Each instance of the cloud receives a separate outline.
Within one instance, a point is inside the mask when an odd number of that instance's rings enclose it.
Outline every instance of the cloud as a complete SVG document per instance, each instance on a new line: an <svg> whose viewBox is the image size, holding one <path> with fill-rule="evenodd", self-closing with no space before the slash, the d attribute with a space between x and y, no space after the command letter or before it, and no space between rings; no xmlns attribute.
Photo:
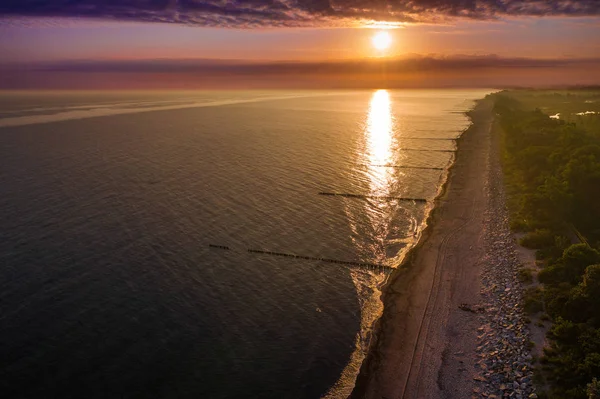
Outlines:
<svg viewBox="0 0 600 399"><path fill-rule="evenodd" d="M107 74L133 75L140 74L159 74L166 76L238 77L267 79L271 77L300 76L380 76L383 70L388 75L418 73L422 74L442 72L447 73L468 73L472 71L509 70L531 70L565 68L600 68L600 58L578 59L545 59L500 57L496 55L473 56L469 55L441 56L424 56L414 55L408 58L394 59L369 58L365 59L314 62L298 61L280 61L258 62L242 60L194 59L147 59L125 60L79 60L38 62L34 64L23 64L15 63L0 65L0 69L6 71L20 71L28 73L60 73L69 74L74 73L82 75Z"/></svg>
<svg viewBox="0 0 600 399"><path fill-rule="evenodd" d="M597 72L600 67L600 59L546 59L506 58L493 55L483 56L465 56L446 57L418 56L402 59L367 59L324 62L253 62L238 60L204 60L200 59L180 60L159 59L153 60L91 60L51 62L32 64L0 64L0 89L133 89L207 89L230 88L367 88L386 87L394 88L423 87L491 87L525 85L600 84Z"/></svg>
<svg viewBox="0 0 600 399"><path fill-rule="evenodd" d="M391 59L370 58L366 59L315 62L289 61L254 62L242 60L190 59L151 59L129 60L82 60L76 61L42 62L35 65L17 65L12 68L51 72L104 73L152 73L175 74L187 73L232 76L230 75L258 76L302 74L361 74L380 73L383 67L389 73L402 73L414 71L424 72L431 71L446 71L455 70L462 71L488 69L531 68L552 68L569 66L600 65L600 59L545 59L501 57L494 55L415 56L409 58Z"/></svg>
<svg viewBox="0 0 600 399"><path fill-rule="evenodd" d="M600 16L600 1L596 0L51 0L47 1L31 0L1 0L0 5L0 16L74 17L132 21L176 23L194 25L244 28L290 26L342 26L372 21L405 22L438 22L458 18L482 20L495 19L510 16Z"/></svg>

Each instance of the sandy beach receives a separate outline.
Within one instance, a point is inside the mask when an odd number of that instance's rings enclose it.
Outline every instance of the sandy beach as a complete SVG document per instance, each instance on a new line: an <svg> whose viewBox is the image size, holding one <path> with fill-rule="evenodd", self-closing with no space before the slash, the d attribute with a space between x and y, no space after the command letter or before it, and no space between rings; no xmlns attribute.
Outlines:
<svg viewBox="0 0 600 399"><path fill-rule="evenodd" d="M352 398L470 398L474 387L477 338L479 324L477 313L481 297L480 293L482 267L485 251L482 244L484 217L488 205L486 188L490 165L491 145L492 101L482 99L470 114L473 124L460 138L456 161L452 168L443 194L439 197L419 244L410 252L401 268L395 272L385 288L383 296L384 311L374 330L370 351L362 366Z"/></svg>

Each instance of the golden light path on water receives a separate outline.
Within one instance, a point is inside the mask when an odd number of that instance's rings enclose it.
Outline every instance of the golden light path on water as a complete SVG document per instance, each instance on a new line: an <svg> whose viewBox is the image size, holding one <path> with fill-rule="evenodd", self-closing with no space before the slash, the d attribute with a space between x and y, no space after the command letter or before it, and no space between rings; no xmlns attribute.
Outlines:
<svg viewBox="0 0 600 399"><path fill-rule="evenodd" d="M419 238L431 205L390 199L390 197L409 197L421 195L425 198L432 198L438 194L447 175L446 171L441 172L437 181L432 172L422 171L429 166L440 165L444 168L442 162L452 162L453 155L428 152L432 143L421 140L434 138L455 139L457 131L463 131L469 126L457 116L456 108L465 109L464 103L451 109L429 108L429 102L421 101L424 95L420 93L389 92L385 90L376 90L364 104L364 115L358 125L358 132L351 171L354 185L347 188L352 192L368 195L361 202L351 198L342 199L351 232L352 243L363 260L373 263L383 263L395 267L399 265L406 253ZM351 269L349 273L355 286L360 307L360 330L356 335L355 349L339 380L324 397L328 399L347 398L351 392L370 344L373 325L382 313L381 290L388 278L388 274L377 270ZM426 189L431 185L436 185L437 194ZM441 95L440 104L446 102L445 98ZM403 148L408 142L413 144ZM423 137L417 137L424 131Z"/></svg>
<svg viewBox="0 0 600 399"><path fill-rule="evenodd" d="M358 156L360 163L365 164L370 196L390 196L394 186L394 180L393 169L379 166L394 163L393 153L396 147L394 136L394 120L390 95L387 90L379 90L373 93L369 103L364 130L364 145ZM356 289L361 309L361 326L360 331L356 338L356 348L340 379L324 397L328 399L345 398L350 394L369 345L371 327L382 312L383 306L380 300L381 293L380 288L387 276L384 272L351 270L350 273ZM384 262L386 255L385 246L391 218L397 207L386 200L371 199L364 202L364 208L360 212L366 214L370 221L372 238L375 246L368 249L380 262ZM359 236L356 225L350 222L354 235ZM355 245L360 246L365 244L355 241ZM346 212L353 212L348 206Z"/></svg>
<svg viewBox="0 0 600 399"><path fill-rule="evenodd" d="M391 108L391 103L389 93L385 90L378 90L373 94L370 104L367 122L366 134L367 140L367 163L369 166L370 187L372 196L389 196L392 183L392 173L390 168L381 167L376 165L386 165L392 163L393 129L393 118Z"/></svg>
<svg viewBox="0 0 600 399"><path fill-rule="evenodd" d="M369 184L369 195L373 197L384 197L393 196L393 192L396 185L396 176L393 168L381 166L395 164L394 152L397 147L394 137L394 120L390 95L387 90L378 90L371 96L365 130L366 146L364 153L364 163L367 167L366 172ZM398 209L398 204L389 200L373 198L365 202L364 212L370 220L372 241L372 247L369 251L375 255L377 263L386 262L387 258L386 247L387 241L390 236L391 221Z"/></svg>

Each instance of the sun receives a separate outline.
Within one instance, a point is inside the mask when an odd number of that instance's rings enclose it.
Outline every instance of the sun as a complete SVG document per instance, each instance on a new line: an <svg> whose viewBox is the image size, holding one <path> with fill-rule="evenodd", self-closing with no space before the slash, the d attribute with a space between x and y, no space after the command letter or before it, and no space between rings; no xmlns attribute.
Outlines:
<svg viewBox="0 0 600 399"><path fill-rule="evenodd" d="M392 40L391 35L386 31L380 31L373 36L372 39L373 46L378 50L382 51L387 49L390 47Z"/></svg>

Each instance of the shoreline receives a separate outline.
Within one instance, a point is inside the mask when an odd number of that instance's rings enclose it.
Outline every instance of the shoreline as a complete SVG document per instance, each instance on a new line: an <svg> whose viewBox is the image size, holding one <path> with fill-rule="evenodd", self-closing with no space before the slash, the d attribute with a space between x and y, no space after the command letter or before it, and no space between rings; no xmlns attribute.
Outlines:
<svg viewBox="0 0 600 399"><path fill-rule="evenodd" d="M480 260L483 256L481 245L474 249L474 241L481 241L483 216L486 206L484 184L488 169L491 139L492 108L490 99L481 99L468 113L473 124L458 138L456 156L439 191L418 242L409 250L401 264L382 289L383 313L373 327L370 347L362 365L350 398L428 398L439 397L443 391L445 397L470 397L473 384L467 365L466 350L474 353L476 341L476 317L458 308L463 303L477 303L479 298ZM458 258L470 258L461 267L457 262ZM452 361L453 352L463 360Z"/></svg>

